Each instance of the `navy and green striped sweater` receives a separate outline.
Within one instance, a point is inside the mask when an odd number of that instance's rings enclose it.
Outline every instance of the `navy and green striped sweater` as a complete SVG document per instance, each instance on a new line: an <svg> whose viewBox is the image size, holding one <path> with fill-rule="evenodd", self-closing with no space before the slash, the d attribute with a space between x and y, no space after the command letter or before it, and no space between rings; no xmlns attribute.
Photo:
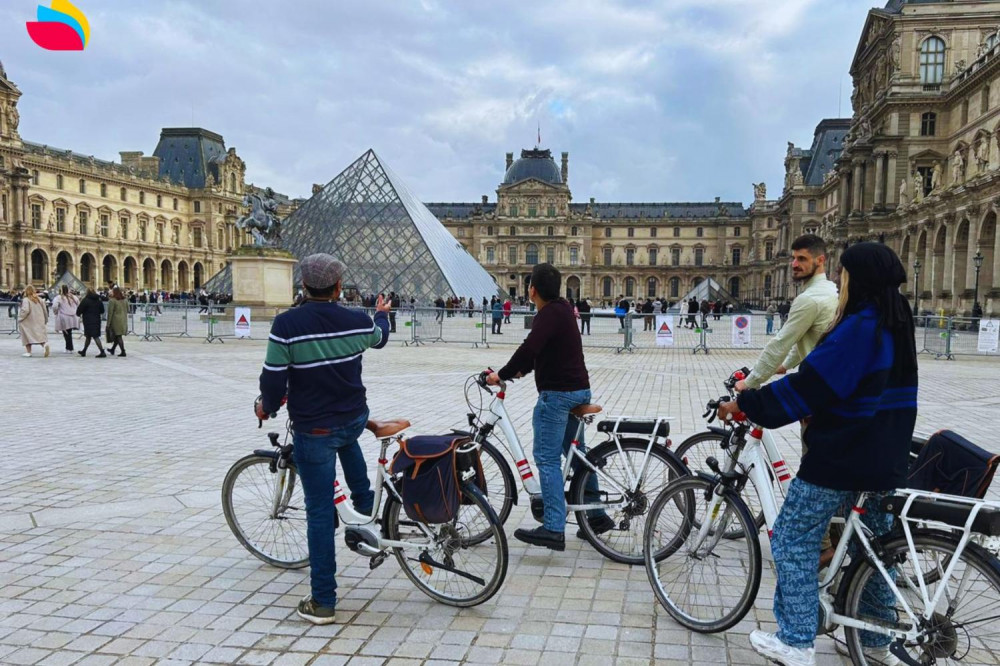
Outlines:
<svg viewBox="0 0 1000 666"><path fill-rule="evenodd" d="M894 342L889 332L877 333L877 312L873 306L869 306L847 317L802 361L799 371L758 389L745 391L738 397L738 405L751 421L767 428L776 428L810 416L804 439L808 451L803 458L797 477L815 485L838 490L888 490L904 486L917 407L917 379L915 370L907 371L894 364Z"/></svg>
<svg viewBox="0 0 1000 666"><path fill-rule="evenodd" d="M277 316L272 324L260 384L263 408L269 413L278 411L281 399L287 394L289 415L297 431L307 431L317 428L332 428L355 419L366 410L366 390L362 382L362 352L369 348L381 348L388 342L389 325L386 313L375 313L374 321L362 311L344 308L335 303L320 301L306 301L302 305Z"/></svg>

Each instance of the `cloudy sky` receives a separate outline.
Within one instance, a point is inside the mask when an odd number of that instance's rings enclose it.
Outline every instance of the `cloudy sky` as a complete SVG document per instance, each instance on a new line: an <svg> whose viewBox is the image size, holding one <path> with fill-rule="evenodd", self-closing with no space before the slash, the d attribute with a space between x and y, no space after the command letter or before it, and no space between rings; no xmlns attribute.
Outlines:
<svg viewBox="0 0 1000 666"><path fill-rule="evenodd" d="M808 147L818 120L849 113L850 81L847 70L872 0L676 0L621 2L598 0L500 2L473 0L218 0L141 2L76 0L89 19L92 39L84 53L46 52L30 42L23 23L33 19L37 0L5 0L0 6L0 59L21 91L21 137L112 160L124 149L153 153L161 127L198 125L222 134L246 162L248 180L296 196L308 196L313 182L327 182L368 147L373 147L424 201L474 201L486 193L492 202L503 174L504 153L534 146L539 124L543 147L570 153L570 184L576 201L645 201L752 200L751 182L765 180L773 197L780 189L787 140Z"/></svg>

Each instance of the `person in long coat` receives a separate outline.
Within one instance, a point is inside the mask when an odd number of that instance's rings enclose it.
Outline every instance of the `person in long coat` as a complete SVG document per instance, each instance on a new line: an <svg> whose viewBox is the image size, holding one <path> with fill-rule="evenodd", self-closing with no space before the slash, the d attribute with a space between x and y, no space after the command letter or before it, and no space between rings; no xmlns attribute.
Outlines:
<svg viewBox="0 0 1000 666"><path fill-rule="evenodd" d="M118 357L125 357L126 355L123 339L128 330L128 306L123 293L120 287L114 286L108 304L108 329L112 343L109 354L114 355L116 348L120 347L121 351Z"/></svg>
<svg viewBox="0 0 1000 666"><path fill-rule="evenodd" d="M23 356L31 357L31 345L44 346L44 356L48 357L50 353L47 337L48 310L46 306L38 296L33 286L29 285L24 291L18 314L18 326L22 343L26 350Z"/></svg>
<svg viewBox="0 0 1000 666"><path fill-rule="evenodd" d="M84 349L78 352L80 356L84 357L92 339L100 351L96 358L103 358L107 356L101 342L101 317L104 312L104 305L93 288L88 288L86 294L77 309L77 315L82 318L85 338Z"/></svg>
<svg viewBox="0 0 1000 666"><path fill-rule="evenodd" d="M52 307L52 313L55 317L55 331L63 334L65 342L65 354L73 353L73 331L79 328L79 319L76 314L79 301L70 291L68 285L63 284L61 289L61 293L54 301Z"/></svg>

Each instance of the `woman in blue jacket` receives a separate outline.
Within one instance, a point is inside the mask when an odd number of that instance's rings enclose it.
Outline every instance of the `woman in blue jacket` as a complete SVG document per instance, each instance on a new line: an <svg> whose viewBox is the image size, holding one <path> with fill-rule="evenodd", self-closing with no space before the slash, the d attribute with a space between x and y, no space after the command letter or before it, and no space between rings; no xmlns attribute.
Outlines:
<svg viewBox="0 0 1000 666"><path fill-rule="evenodd" d="M757 390L743 391L736 401L720 406L719 415L723 420L742 410L751 422L773 429L801 420L807 423L803 438L808 448L774 527L771 543L777 577L774 605L778 633L751 632L750 641L755 652L787 666L810 666L815 663L814 642L818 621L818 562L822 536L828 522L844 506L853 503L859 491L882 493L904 486L917 405L917 366L912 313L898 286L906 283L906 271L892 249L877 243L860 243L847 248L841 256L840 304L835 322L797 372ZM888 651L888 636L862 633L862 641L872 656L886 664L899 663ZM887 531L892 521L871 502L866 503L865 522L878 534ZM893 599L885 585L871 593Z"/></svg>
<svg viewBox="0 0 1000 666"><path fill-rule="evenodd" d="M491 308L492 316L492 334L502 334L501 329L503 314L503 307L500 299L495 299Z"/></svg>

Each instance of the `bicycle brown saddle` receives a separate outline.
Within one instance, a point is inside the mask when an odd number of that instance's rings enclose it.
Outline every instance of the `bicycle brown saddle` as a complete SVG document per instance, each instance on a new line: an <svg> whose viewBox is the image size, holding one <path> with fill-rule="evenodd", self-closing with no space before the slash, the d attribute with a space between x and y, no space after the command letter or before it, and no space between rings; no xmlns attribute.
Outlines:
<svg viewBox="0 0 1000 666"><path fill-rule="evenodd" d="M378 438L390 437L406 429L412 424L407 420L399 419L383 420L368 420L366 427L369 430Z"/></svg>
<svg viewBox="0 0 1000 666"><path fill-rule="evenodd" d="M591 404L583 404L585 405L580 405L570 410L571 414L577 417L581 417L592 414L600 413L602 409L601 405Z"/></svg>

